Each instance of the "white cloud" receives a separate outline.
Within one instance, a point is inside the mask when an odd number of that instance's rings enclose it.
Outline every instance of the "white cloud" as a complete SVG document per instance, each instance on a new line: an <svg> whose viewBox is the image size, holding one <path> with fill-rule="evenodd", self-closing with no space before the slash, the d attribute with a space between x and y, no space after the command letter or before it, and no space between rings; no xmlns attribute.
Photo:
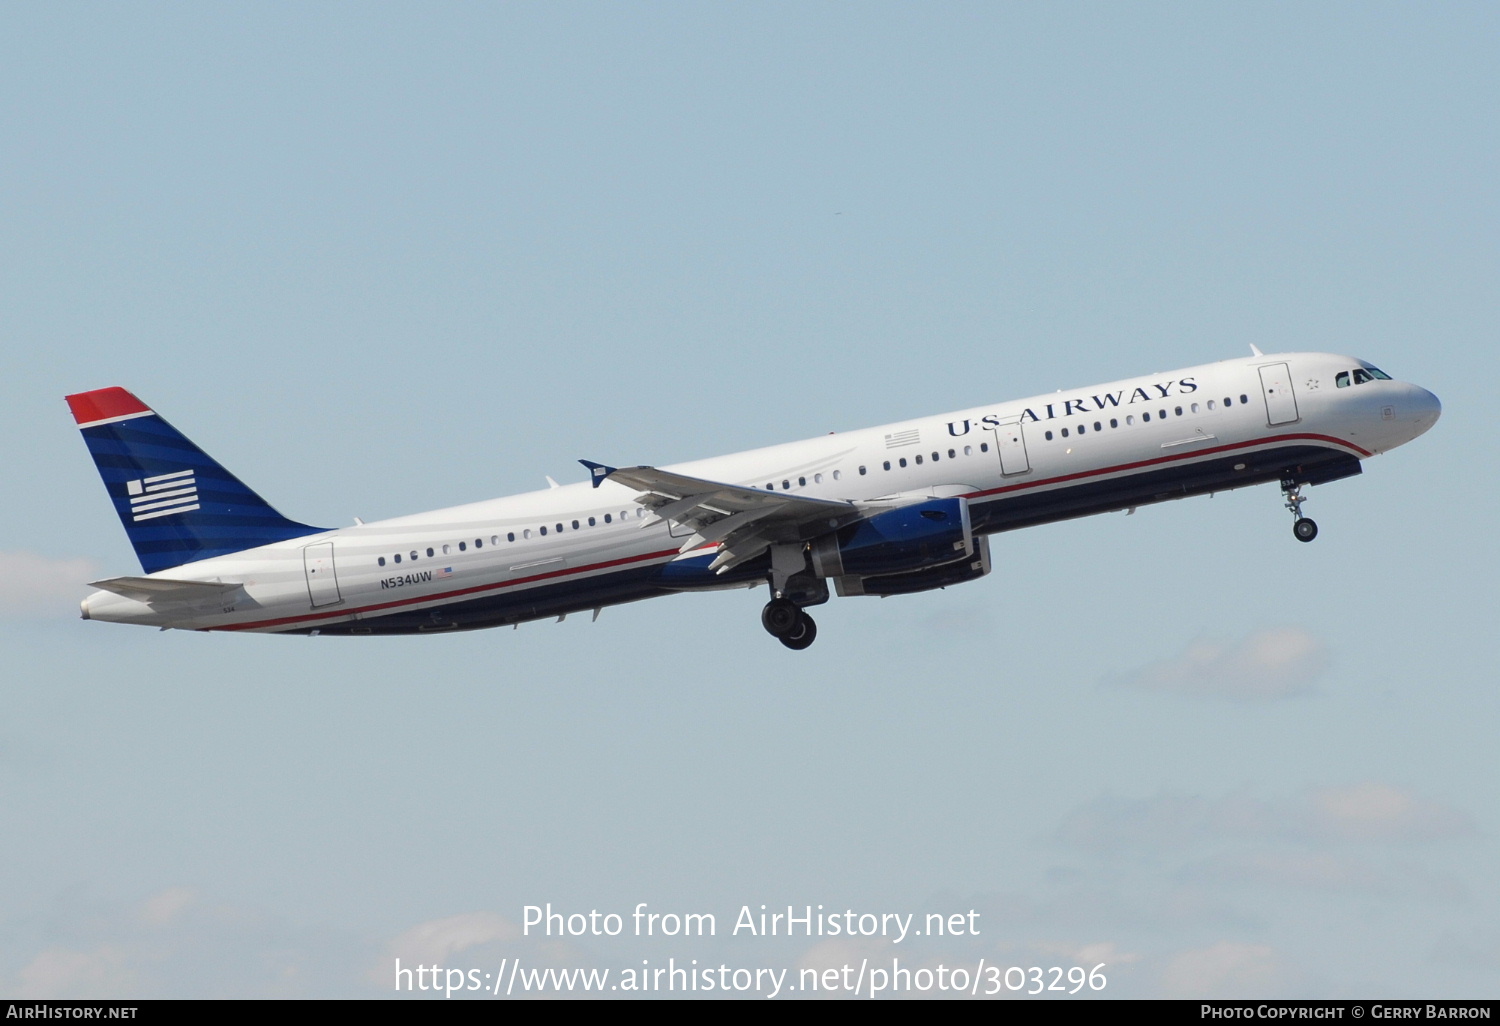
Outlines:
<svg viewBox="0 0 1500 1026"><path fill-rule="evenodd" d="M404 964L441 964L454 954L475 946L495 941L510 941L519 938L520 932L514 923L497 914L484 912L462 914L422 923L402 933L390 943L389 950L392 958L400 958Z"/></svg>
<svg viewBox="0 0 1500 1026"><path fill-rule="evenodd" d="M179 919L183 914L196 900L196 893L189 887L174 887L162 891L148 898L141 906L140 913L142 921L151 926L167 926Z"/></svg>
<svg viewBox="0 0 1500 1026"><path fill-rule="evenodd" d="M79 602L87 593L86 583L100 576L99 567L88 559L54 559L25 551L0 551L0 616L8 618L48 618L80 615Z"/></svg>
<svg viewBox="0 0 1500 1026"><path fill-rule="evenodd" d="M1366 863L1325 852L1291 851L1258 851L1218 855L1193 864L1184 870L1184 878L1195 881L1296 888L1326 891L1360 891L1383 893L1392 890L1393 880Z"/></svg>
<svg viewBox="0 0 1500 1026"><path fill-rule="evenodd" d="M26 998L183 998L353 996L364 992L360 978L376 947L364 938L321 929L301 927L245 909L205 905L191 889L175 885L129 905L97 905L74 917L66 938L10 939L7 955L19 967L12 975L0 976L0 991Z"/></svg>
<svg viewBox="0 0 1500 1026"><path fill-rule="evenodd" d="M1276 996L1287 992L1293 975L1287 964L1270 946L1222 941L1205 948L1185 951L1171 958L1163 971L1161 982L1163 996L1171 998L1231 998Z"/></svg>
<svg viewBox="0 0 1500 1026"><path fill-rule="evenodd" d="M1181 656L1153 663L1116 681L1118 685L1143 690L1186 695L1224 697L1245 700L1267 700L1307 693L1328 665L1326 649L1322 641L1300 628L1288 627L1255 632L1234 645L1204 638L1193 642Z"/></svg>
<svg viewBox="0 0 1500 1026"><path fill-rule="evenodd" d="M1216 799L1167 792L1140 800L1105 795L1073 810L1064 819L1057 832L1061 840L1077 846L1104 852L1137 849L1151 850L1160 849L1177 850L1206 839L1228 836L1263 836L1278 833L1280 817L1268 803L1245 795L1232 795Z"/></svg>
<svg viewBox="0 0 1500 1026"><path fill-rule="evenodd" d="M1316 833L1338 839L1362 841L1426 841L1474 833L1473 821L1459 810L1388 785L1372 782L1365 782L1347 786L1322 788L1311 793L1307 815L1309 828Z"/></svg>
<svg viewBox="0 0 1500 1026"><path fill-rule="evenodd" d="M1104 795L1072 810L1059 825L1058 838L1072 845L1102 853L1134 850L1179 852L1191 845L1233 838L1271 841L1312 842L1343 841L1373 843L1432 841L1473 834L1476 829L1467 814L1442 803L1387 784L1366 781L1350 785L1316 788L1297 796L1266 800L1237 793L1214 799L1171 792L1138 799Z"/></svg>
<svg viewBox="0 0 1500 1026"><path fill-rule="evenodd" d="M127 965L127 953L117 945L106 944L89 951L77 951L59 948L45 950L19 971L17 996L30 999L130 997L136 990L136 975Z"/></svg>

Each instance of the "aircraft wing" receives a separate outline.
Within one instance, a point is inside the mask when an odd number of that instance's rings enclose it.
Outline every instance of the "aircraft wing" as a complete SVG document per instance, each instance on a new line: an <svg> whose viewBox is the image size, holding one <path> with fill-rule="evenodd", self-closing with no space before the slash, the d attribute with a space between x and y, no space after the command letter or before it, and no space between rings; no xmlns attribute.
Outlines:
<svg viewBox="0 0 1500 1026"><path fill-rule="evenodd" d="M696 533L682 547L683 551L709 543L718 543L721 551L711 565L719 574L764 552L773 543L804 541L860 518L864 514L853 503L763 490L682 475L650 467L615 468L580 459L589 470L595 488L607 479L641 491L635 500L656 514L643 528L664 519Z"/></svg>

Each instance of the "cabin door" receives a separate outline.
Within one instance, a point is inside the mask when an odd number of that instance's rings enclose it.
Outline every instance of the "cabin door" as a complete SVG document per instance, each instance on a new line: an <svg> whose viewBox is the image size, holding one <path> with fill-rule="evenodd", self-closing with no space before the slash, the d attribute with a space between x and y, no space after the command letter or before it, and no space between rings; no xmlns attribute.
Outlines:
<svg viewBox="0 0 1500 1026"><path fill-rule="evenodd" d="M1275 425L1294 422L1300 419L1291 381L1288 364L1280 363L1259 368L1268 415L1268 424Z"/></svg>
<svg viewBox="0 0 1500 1026"><path fill-rule="evenodd" d="M304 568L311 604L315 607L339 603L341 599L334 566L333 542L325 542L304 546Z"/></svg>
<svg viewBox="0 0 1500 1026"><path fill-rule="evenodd" d="M1022 423L1018 419L997 426L994 430L1003 474L1007 476L1027 473L1031 470L1025 444Z"/></svg>

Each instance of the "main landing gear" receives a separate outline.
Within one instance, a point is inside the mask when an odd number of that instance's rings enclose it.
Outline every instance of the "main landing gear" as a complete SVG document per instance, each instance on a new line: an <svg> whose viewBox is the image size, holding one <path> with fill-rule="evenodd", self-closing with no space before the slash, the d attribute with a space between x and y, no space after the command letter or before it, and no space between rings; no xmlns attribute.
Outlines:
<svg viewBox="0 0 1500 1026"><path fill-rule="evenodd" d="M1317 537L1318 527L1315 521L1302 515L1301 507L1306 498L1301 493L1302 485L1289 478L1282 481L1282 490L1286 499L1285 506L1295 517L1293 528L1294 535L1300 542L1310 542Z"/></svg>
<svg viewBox="0 0 1500 1026"><path fill-rule="evenodd" d="M763 608L762 623L766 631L791 650L803 650L810 646L816 638L817 630L815 621L802 609L787 598L774 598Z"/></svg>

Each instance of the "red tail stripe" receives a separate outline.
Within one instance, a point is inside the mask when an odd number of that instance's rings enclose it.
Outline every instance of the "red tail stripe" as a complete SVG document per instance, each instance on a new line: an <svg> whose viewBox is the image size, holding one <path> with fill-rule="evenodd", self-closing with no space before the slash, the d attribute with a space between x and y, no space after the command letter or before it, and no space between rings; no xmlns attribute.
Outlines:
<svg viewBox="0 0 1500 1026"><path fill-rule="evenodd" d="M67 401L78 425L82 426L101 421L135 414L151 412L149 408L130 392L121 387L112 387L66 396Z"/></svg>

